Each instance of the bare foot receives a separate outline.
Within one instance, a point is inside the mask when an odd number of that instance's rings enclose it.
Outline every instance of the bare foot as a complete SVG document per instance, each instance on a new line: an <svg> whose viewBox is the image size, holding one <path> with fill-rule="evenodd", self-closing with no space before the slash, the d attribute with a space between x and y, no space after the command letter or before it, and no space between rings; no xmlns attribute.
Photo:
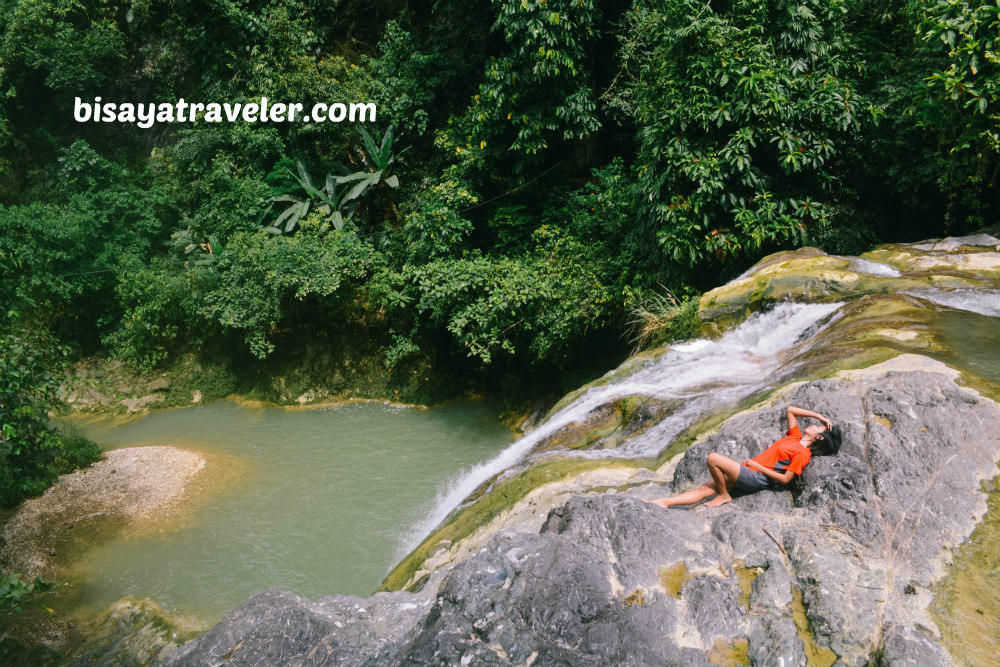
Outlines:
<svg viewBox="0 0 1000 667"><path fill-rule="evenodd" d="M718 507L732 501L732 497L728 494L718 494L715 498L709 501L704 504L705 507Z"/></svg>
<svg viewBox="0 0 1000 667"><path fill-rule="evenodd" d="M649 500L643 499L643 503L653 504L659 506L663 508L669 508L669 498L662 498L660 499Z"/></svg>

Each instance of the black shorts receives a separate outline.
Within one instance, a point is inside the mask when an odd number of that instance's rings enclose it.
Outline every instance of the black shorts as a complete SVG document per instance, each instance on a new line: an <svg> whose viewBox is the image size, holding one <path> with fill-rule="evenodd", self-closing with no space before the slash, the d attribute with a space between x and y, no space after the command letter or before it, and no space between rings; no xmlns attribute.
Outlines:
<svg viewBox="0 0 1000 667"><path fill-rule="evenodd" d="M744 494L752 493L774 487L773 481L761 472L741 465L739 474L734 489Z"/></svg>

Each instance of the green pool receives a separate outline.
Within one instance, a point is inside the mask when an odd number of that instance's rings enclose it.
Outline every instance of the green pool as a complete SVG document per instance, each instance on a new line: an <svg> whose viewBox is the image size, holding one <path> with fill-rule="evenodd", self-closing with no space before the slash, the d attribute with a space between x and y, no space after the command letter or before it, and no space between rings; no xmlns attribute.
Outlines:
<svg viewBox="0 0 1000 667"><path fill-rule="evenodd" d="M277 587L314 599L331 594L370 595L394 563L420 540L413 531L460 472L497 454L514 440L512 433L501 425L494 410L482 403L464 402L431 409L363 403L313 409L253 408L226 401L203 406L157 412L134 421L80 422L81 430L108 449L148 445L171 445L208 454L210 462L193 488L187 508L180 516L145 529L112 536L95 536L95 547L84 550L75 561L71 599L77 613L97 612L125 596L151 599L170 613L212 624L254 592Z"/></svg>

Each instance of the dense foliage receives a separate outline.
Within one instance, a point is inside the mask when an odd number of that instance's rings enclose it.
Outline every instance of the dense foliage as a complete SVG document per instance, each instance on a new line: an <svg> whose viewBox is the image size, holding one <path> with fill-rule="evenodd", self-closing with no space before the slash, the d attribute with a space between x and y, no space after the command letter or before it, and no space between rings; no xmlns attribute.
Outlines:
<svg viewBox="0 0 1000 667"><path fill-rule="evenodd" d="M143 372L169 367L184 354L236 369L325 358L350 390L428 402L470 387L505 392L521 400L566 388L617 362L635 340L654 341L692 331L693 298L773 250L815 243L830 252L860 252L876 242L967 231L994 219L1000 169L998 9L988 3L943 0L927 3L860 0L610 0L442 0L408 4L271 0L207 3L197 0L11 0L0 8L0 264L5 305L2 358L5 500L40 491L67 454L44 416L58 401L56 351L114 357ZM376 123L158 122L146 130L130 123L74 122L74 98L111 102L192 101L377 102ZM361 365L383 384L350 386Z"/></svg>
<svg viewBox="0 0 1000 667"><path fill-rule="evenodd" d="M873 106L857 93L849 75L862 64L845 33L845 9L839 0L739 1L706 10L703 2L653 2L629 14L625 36L632 76L617 102L639 125L637 192L647 238L656 240L670 260L696 265L713 258L723 259L755 253L765 246L806 241L808 230L832 226L845 203L839 179L838 156L861 138L863 116L871 117Z"/></svg>
<svg viewBox="0 0 1000 667"><path fill-rule="evenodd" d="M28 312L35 304L8 274L17 261L0 253L0 291L6 307L0 314L0 448L0 506L13 506L25 498L42 492L57 476L93 462L100 456L101 450L96 444L79 435L62 435L49 424L48 412L57 405L61 363L66 351L45 328L27 323L31 316Z"/></svg>

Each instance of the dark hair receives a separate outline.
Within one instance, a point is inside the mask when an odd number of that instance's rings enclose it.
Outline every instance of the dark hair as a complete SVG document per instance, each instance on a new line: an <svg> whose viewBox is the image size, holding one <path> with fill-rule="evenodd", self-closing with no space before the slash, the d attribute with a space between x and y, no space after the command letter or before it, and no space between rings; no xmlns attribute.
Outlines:
<svg viewBox="0 0 1000 667"><path fill-rule="evenodd" d="M826 429L815 442L812 448L814 455L825 456L834 455L838 453L842 442L842 435L839 426L834 425L831 429Z"/></svg>

